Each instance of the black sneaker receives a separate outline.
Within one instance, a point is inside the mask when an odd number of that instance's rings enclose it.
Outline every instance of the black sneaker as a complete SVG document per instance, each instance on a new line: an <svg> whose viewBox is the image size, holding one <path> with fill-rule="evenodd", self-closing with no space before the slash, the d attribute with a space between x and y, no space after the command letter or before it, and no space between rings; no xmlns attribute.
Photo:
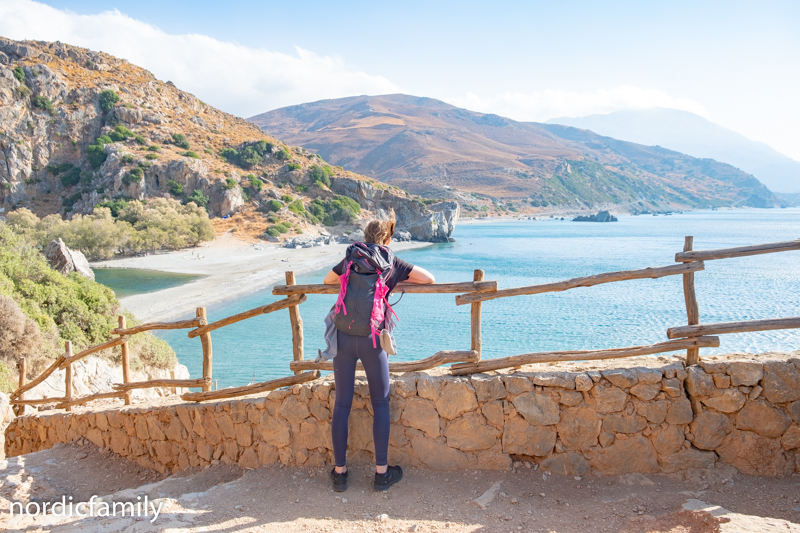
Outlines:
<svg viewBox="0 0 800 533"><path fill-rule="evenodd" d="M387 491L394 484L400 481L403 476L403 472L401 466L388 466L386 473L380 475L376 472L374 480L374 490L379 491Z"/></svg>
<svg viewBox="0 0 800 533"><path fill-rule="evenodd" d="M348 472L346 471L343 473L337 473L335 467L331 472L330 476L332 481L332 487L334 491L339 492L343 492L347 490L348 486L347 482L347 478Z"/></svg>

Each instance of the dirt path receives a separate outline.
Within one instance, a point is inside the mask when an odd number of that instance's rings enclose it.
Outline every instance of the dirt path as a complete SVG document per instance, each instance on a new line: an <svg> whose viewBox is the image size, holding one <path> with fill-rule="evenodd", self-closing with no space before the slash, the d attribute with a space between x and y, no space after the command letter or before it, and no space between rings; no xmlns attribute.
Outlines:
<svg viewBox="0 0 800 533"><path fill-rule="evenodd" d="M220 464L166 478L89 444L69 444L0 463L0 529L65 532L167 531L171 532L232 531L285 532L482 532L665 532L800 531L800 476L781 479L747 478L724 468L686 479L636 474L608 478L547 476L521 464L511 472L485 471L436 472L413 468L407 469L405 479L385 494L371 491L372 472L367 466L351 469L349 491L335 494L330 488L326 469L275 466L249 471ZM134 517L9 517L10 502L55 502L63 496L73 496L73 502L87 501L95 494L107 502L146 501L162 509L154 523L153 515Z"/></svg>

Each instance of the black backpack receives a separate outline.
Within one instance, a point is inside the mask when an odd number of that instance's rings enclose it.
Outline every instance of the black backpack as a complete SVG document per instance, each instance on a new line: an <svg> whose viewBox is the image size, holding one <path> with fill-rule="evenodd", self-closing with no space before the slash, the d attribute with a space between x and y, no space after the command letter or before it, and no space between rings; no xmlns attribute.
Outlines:
<svg viewBox="0 0 800 533"><path fill-rule="evenodd" d="M389 291L386 282L393 272L394 254L388 247L371 243L357 242L347 247L343 271L340 277L340 291L334 310L334 324L337 330L356 336L373 336L373 344L376 345L375 336L380 334L385 318L387 308L394 313L387 301Z"/></svg>

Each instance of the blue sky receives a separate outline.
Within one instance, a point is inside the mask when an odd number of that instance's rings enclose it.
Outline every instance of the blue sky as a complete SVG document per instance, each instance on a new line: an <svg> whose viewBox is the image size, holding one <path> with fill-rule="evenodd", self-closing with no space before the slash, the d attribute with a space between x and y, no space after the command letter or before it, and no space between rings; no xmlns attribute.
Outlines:
<svg viewBox="0 0 800 533"><path fill-rule="evenodd" d="M493 112L522 121L658 106L690 110L800 160L800 2L400 2L166 2L62 1L0 0L0 36L58 40L120 55L229 112L245 116L306 101L351 95L401 92L437 98L478 111Z"/></svg>

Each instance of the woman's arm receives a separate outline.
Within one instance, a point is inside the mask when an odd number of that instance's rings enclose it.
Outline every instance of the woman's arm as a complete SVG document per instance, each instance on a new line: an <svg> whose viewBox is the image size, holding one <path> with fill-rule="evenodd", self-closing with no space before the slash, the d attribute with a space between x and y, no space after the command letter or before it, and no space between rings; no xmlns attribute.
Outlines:
<svg viewBox="0 0 800 533"><path fill-rule="evenodd" d="M331 269L326 275L323 281L324 284L331 284L331 285L339 283L339 275L337 274L332 270Z"/></svg>
<svg viewBox="0 0 800 533"><path fill-rule="evenodd" d="M415 265L412 270L409 274L408 283L421 284L431 284L435 283L435 279L433 275L425 269Z"/></svg>

